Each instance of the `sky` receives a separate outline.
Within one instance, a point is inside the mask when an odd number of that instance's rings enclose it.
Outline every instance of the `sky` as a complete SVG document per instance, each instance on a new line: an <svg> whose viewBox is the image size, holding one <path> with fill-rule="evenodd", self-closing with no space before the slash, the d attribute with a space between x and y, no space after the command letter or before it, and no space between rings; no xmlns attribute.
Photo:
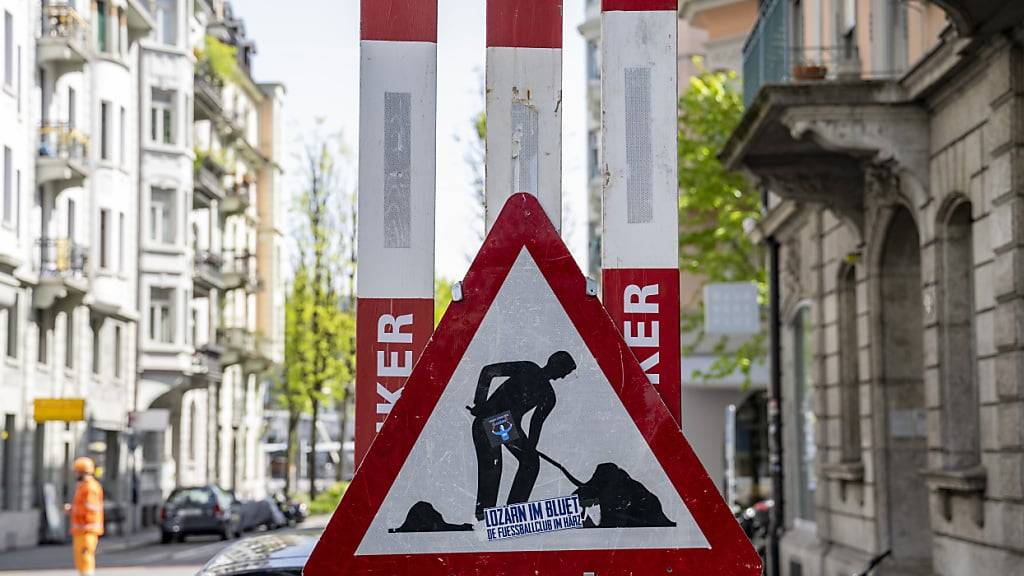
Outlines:
<svg viewBox="0 0 1024 576"><path fill-rule="evenodd" d="M256 42L258 51L254 65L254 77L261 82L282 82L287 88L285 107L286 171L298 173L296 154L304 136L314 131L318 117L324 119L324 132L341 132L350 153L344 178L355 185L358 149L359 87L359 0L233 0L236 15L245 19L248 35ZM480 244L478 230L483 228L475 215L472 171L464 159L472 131L472 117L484 108L483 89L485 62L485 0L439 0L437 159L436 275L453 280L461 279ZM576 28L583 20L584 0L564 0L563 65L563 235L582 269L586 269L586 210L585 43ZM288 177L289 195L300 180Z"/></svg>

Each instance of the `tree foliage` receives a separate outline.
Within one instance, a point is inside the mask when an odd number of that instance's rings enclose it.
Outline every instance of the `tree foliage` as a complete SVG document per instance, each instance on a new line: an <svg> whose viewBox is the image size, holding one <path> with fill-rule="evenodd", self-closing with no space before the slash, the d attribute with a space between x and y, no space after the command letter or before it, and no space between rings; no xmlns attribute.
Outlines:
<svg viewBox="0 0 1024 576"><path fill-rule="evenodd" d="M352 275L350 267L355 265L345 244L354 237L345 228L355 226L354 215L347 218L338 209L347 210L353 203L343 201L337 159L341 153L340 145L334 139L317 137L306 145L303 161L306 166L303 188L296 198L292 231L297 256L294 276L286 305L286 368L278 389L279 402L289 411L289 479L294 466L295 436L291 427L296 426L302 414L311 413L314 445L320 408L340 405L344 414L354 375L354 350L355 318L351 303ZM310 467L310 494L315 497L316 465Z"/></svg>
<svg viewBox="0 0 1024 576"><path fill-rule="evenodd" d="M213 35L207 34L204 40L204 49L202 53L203 59L209 64L210 68L217 78L223 82L233 82L238 80L238 71L237 48L220 40Z"/></svg>
<svg viewBox="0 0 1024 576"><path fill-rule="evenodd" d="M761 215L760 196L740 173L728 171L717 157L743 115L742 97L736 87L736 73L710 72L699 67L699 73L693 77L679 101L678 145L680 204L680 269L708 283L727 282L753 282L758 284L763 299L765 292L765 273L759 248L749 237L748 229ZM749 382L752 367L764 360L766 336L762 333L737 344L722 337L711 344L716 359L709 371L696 373L695 377L706 380L719 379L738 372ZM699 348L707 345L707 336L703 331L703 302L698 306L684 302L681 323L684 339L684 354L692 354Z"/></svg>

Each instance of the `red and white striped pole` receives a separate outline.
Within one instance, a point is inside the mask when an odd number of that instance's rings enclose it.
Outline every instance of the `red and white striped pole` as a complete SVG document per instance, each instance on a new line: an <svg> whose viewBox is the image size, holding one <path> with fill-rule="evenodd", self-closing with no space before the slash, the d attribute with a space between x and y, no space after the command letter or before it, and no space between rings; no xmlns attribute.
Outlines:
<svg viewBox="0 0 1024 576"><path fill-rule="evenodd" d="M361 0L361 38L358 233L356 421L355 456L357 467L400 393L406 379L433 330L436 96L437 92L437 0Z"/></svg>
<svg viewBox="0 0 1024 576"><path fill-rule="evenodd" d="M562 0L487 0L486 109L487 120L486 189L486 224L488 231L508 198L514 193L525 192L535 195L557 230L561 224L561 126Z"/></svg>
<svg viewBox="0 0 1024 576"><path fill-rule="evenodd" d="M603 155L605 170L603 193L603 303L678 423L681 415L681 379L679 313L677 143L677 0L602 0L602 81Z"/></svg>

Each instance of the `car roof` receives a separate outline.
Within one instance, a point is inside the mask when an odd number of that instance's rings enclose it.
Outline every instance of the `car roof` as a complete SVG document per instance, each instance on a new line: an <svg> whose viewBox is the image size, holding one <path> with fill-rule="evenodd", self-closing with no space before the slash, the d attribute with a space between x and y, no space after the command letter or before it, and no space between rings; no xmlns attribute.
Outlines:
<svg viewBox="0 0 1024 576"><path fill-rule="evenodd" d="M223 550L206 564L196 576L225 576L267 571L287 571L294 570L297 575L301 570L319 539L322 529L302 530L285 534L275 534L246 538Z"/></svg>

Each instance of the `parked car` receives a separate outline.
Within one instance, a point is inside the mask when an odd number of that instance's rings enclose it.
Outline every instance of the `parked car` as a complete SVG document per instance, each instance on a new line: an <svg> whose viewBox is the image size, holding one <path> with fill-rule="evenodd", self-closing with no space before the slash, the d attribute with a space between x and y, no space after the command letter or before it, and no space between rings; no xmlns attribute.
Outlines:
<svg viewBox="0 0 1024 576"><path fill-rule="evenodd" d="M241 504L229 494L215 485L187 487L175 489L168 498L160 512L161 534L161 542L167 543L174 539L182 542L188 535L212 534L219 535L225 540L240 536L242 531Z"/></svg>
<svg viewBox="0 0 1024 576"><path fill-rule="evenodd" d="M244 502L242 506L242 519L241 526L243 531L249 531L261 528L268 530L275 530L289 525L287 518L279 508L275 499L269 498Z"/></svg>
<svg viewBox="0 0 1024 576"><path fill-rule="evenodd" d="M250 537L233 544L212 558L195 576L301 576L302 570L321 534L322 529L276 534L272 534Z"/></svg>

